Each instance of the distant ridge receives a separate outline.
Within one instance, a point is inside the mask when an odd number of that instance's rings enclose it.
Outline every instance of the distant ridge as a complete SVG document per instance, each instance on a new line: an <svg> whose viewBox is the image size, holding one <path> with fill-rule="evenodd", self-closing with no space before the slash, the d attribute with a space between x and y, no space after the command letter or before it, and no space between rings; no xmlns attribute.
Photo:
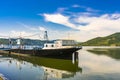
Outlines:
<svg viewBox="0 0 120 80"><path fill-rule="evenodd" d="M105 37L97 37L82 43L80 43L84 46L120 46L120 32L116 32L118 33L115 33Z"/></svg>
<svg viewBox="0 0 120 80"><path fill-rule="evenodd" d="M21 39L21 44L26 45L41 45L45 43L46 41L39 40L27 39ZM8 45L9 43L9 39L1 38L0 39L0 44L4 44ZM14 39L12 38L11 40L13 45L16 45L17 44L16 41L18 39Z"/></svg>

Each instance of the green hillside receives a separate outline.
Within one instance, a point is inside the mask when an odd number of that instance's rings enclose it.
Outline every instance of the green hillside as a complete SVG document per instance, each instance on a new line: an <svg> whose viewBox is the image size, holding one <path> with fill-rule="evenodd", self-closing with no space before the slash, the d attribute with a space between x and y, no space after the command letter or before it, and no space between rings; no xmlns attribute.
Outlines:
<svg viewBox="0 0 120 80"><path fill-rule="evenodd" d="M99 37L89 40L80 44L84 45L82 46L120 46L120 32L116 33L105 37Z"/></svg>

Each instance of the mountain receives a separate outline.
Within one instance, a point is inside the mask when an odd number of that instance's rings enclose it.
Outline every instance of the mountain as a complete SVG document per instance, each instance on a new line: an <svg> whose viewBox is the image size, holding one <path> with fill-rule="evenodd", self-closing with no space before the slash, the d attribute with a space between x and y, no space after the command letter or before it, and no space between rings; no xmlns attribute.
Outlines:
<svg viewBox="0 0 120 80"><path fill-rule="evenodd" d="M27 39L21 39L21 44L28 45L41 45L45 43L46 41L39 40ZM8 46L9 42L9 39L1 38L0 39L0 44L7 44ZM11 39L12 44L15 45L17 44L17 39ZM51 40L50 42L52 42Z"/></svg>
<svg viewBox="0 0 120 80"><path fill-rule="evenodd" d="M115 33L111 35L104 37L99 37L89 40L80 44L84 45L82 46L120 46L120 32L116 32L118 33Z"/></svg>

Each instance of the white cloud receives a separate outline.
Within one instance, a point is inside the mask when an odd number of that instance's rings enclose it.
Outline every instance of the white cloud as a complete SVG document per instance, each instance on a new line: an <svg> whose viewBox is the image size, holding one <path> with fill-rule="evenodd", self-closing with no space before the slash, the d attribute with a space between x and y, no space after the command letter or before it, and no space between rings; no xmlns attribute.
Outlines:
<svg viewBox="0 0 120 80"><path fill-rule="evenodd" d="M87 12L99 12L101 10L96 10L92 8L88 7L85 8Z"/></svg>
<svg viewBox="0 0 120 80"><path fill-rule="evenodd" d="M58 8L57 11L57 13L61 13L65 11L66 10L68 9L66 8L60 7L62 8Z"/></svg>
<svg viewBox="0 0 120 80"><path fill-rule="evenodd" d="M79 8L80 6L81 5L75 4L71 6L74 8Z"/></svg>
<svg viewBox="0 0 120 80"><path fill-rule="evenodd" d="M79 32L73 31L72 33L74 34L70 35L75 38L77 39L75 40L81 41L85 41L92 38L100 36L106 36L113 33L118 32L120 31L120 15L118 12L117 14L115 13L113 14L105 14L98 16L82 15L76 15L78 16L73 18L70 16L65 16L61 14L44 14L45 20L50 22L60 24L70 28L80 30ZM76 24L69 21L71 20L75 20L73 21L80 24ZM84 24L86 25L81 25Z"/></svg>
<svg viewBox="0 0 120 80"><path fill-rule="evenodd" d="M51 22L63 25L67 27L71 27L72 28L77 29L76 25L71 23L70 20L69 22L70 17L61 15L62 14L46 14L42 15L45 17L45 20Z"/></svg>
<svg viewBox="0 0 120 80"><path fill-rule="evenodd" d="M23 31L19 31L14 30L10 31L10 37L13 38L21 38L19 37L23 38L36 39L42 39L40 40L44 39L42 38L40 33L29 32Z"/></svg>
<svg viewBox="0 0 120 80"><path fill-rule="evenodd" d="M38 32L41 31L46 31L46 29L42 26L37 26L39 27L35 26L37 27L32 27L20 22L16 22L29 30Z"/></svg>
<svg viewBox="0 0 120 80"><path fill-rule="evenodd" d="M103 15L102 15L98 17L92 17L84 16L80 16L76 21L80 23L87 23L87 25L83 26L85 25L82 26L81 24L79 27L80 30L86 32L84 33L88 34L87 38L89 35L92 35L92 37L105 36L109 35L113 33L118 32L120 31L120 17L119 19L120 15L119 17L118 14L113 14L111 15L105 14ZM116 18L117 15L117 20Z"/></svg>
<svg viewBox="0 0 120 80"><path fill-rule="evenodd" d="M30 35L32 33L28 33L24 31L17 31L13 30L11 31L10 32L10 36L13 37L19 38L20 37Z"/></svg>
<svg viewBox="0 0 120 80"><path fill-rule="evenodd" d="M8 38L10 37L13 38L19 38L19 37L33 39L38 39L43 40L43 37L44 31L48 30L46 29L42 26L30 26L21 22L17 22L17 24L19 24L22 28L23 26L23 30L22 31L18 30L10 30L8 33L10 34L5 34L8 36L4 36L4 34L1 34L0 37L6 38L4 37Z"/></svg>
<svg viewBox="0 0 120 80"><path fill-rule="evenodd" d="M42 31L46 31L46 29L44 27L40 26L39 25L39 30Z"/></svg>
<svg viewBox="0 0 120 80"><path fill-rule="evenodd" d="M80 8L87 11L88 12L99 12L100 10L93 9L93 8L81 5L75 4L71 6L74 8Z"/></svg>
<svg viewBox="0 0 120 80"><path fill-rule="evenodd" d="M30 30L31 30L35 31L39 29L32 27L20 22L17 22L17 23Z"/></svg>
<svg viewBox="0 0 120 80"><path fill-rule="evenodd" d="M87 25L79 27L81 30L90 31L98 31L98 32L102 30L103 31L108 31L113 32L114 30L117 31L120 29L119 24L120 26L120 18L116 19L113 19L117 16L114 17L112 16L116 14L110 15L105 14L105 15L100 16L98 17L94 17L80 16L76 21L80 23L87 23Z"/></svg>
<svg viewBox="0 0 120 80"><path fill-rule="evenodd" d="M11 31L10 32L10 37L13 38L20 38L18 37L24 38L35 39L44 40L44 31L39 33L32 32L20 31L13 30ZM68 33L69 33L71 37L71 32L67 31L61 31L62 34L61 35L59 30L55 30L49 29L47 30L48 32L48 36L49 40L62 39L69 39L67 38L72 39L72 38L73 37L69 38ZM9 36L8 35L8 37L9 37Z"/></svg>

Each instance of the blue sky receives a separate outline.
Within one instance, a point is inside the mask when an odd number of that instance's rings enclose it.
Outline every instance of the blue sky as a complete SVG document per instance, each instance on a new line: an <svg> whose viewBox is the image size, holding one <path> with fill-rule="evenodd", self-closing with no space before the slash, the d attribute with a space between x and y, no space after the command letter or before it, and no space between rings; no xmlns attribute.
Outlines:
<svg viewBox="0 0 120 80"><path fill-rule="evenodd" d="M0 35L13 37L22 36L27 36L32 35L36 33L41 34L36 36L30 37L31 38L36 39L40 39L40 35L42 37L44 30L47 30L49 34L49 38L51 39L64 38L69 38L74 39L78 41L85 41L95 37L101 36L105 36L120 31L119 24L120 26L120 5L119 7L120 0L74 0L1 0L0 3Z"/></svg>

